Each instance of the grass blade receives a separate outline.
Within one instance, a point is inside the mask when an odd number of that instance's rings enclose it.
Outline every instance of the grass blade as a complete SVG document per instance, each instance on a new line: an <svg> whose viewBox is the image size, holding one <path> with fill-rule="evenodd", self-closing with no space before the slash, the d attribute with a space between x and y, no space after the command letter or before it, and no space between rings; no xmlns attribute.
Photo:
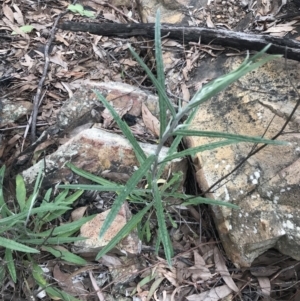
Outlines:
<svg viewBox="0 0 300 301"><path fill-rule="evenodd" d="M80 265L84 265L87 264L86 260L85 260L79 256L76 255L68 251L61 249L58 247L51 247L43 246L41 249L50 253L55 257L68 262Z"/></svg>
<svg viewBox="0 0 300 301"><path fill-rule="evenodd" d="M46 239L44 238L38 239L40 238L23 239L19 239L20 242L28 244L40 245L49 244L60 245L58 244L71 243L73 242L80 241L87 239L83 237L51 237Z"/></svg>
<svg viewBox="0 0 300 301"><path fill-rule="evenodd" d="M59 236L61 237L65 235L66 233L73 232L77 231L82 225L89 221L93 219L96 215L95 214L87 217L83 217L80 219L76 221L74 221L70 223L64 224L55 228L54 230L50 229L43 232L37 233L36 232L35 237L47 237L51 235L54 236Z"/></svg>
<svg viewBox="0 0 300 301"><path fill-rule="evenodd" d="M176 134L183 136L196 136L214 138L224 138L236 140L238 142L239 142L260 143L278 145L286 145L287 143L288 142L268 139L263 138L244 135L233 134L221 132L209 131L199 131L180 129L175 131L175 135Z"/></svg>
<svg viewBox="0 0 300 301"><path fill-rule="evenodd" d="M3 184L5 172L5 166L3 165L0 169L0 209L2 218L9 216L12 214L8 208L4 199L3 190Z"/></svg>
<svg viewBox="0 0 300 301"><path fill-rule="evenodd" d="M185 108L185 110L190 110L190 109L198 106L202 103L214 96L218 93L243 76L247 73L261 66L267 62L277 58L281 57L281 55L269 55L262 59L256 62L253 61L260 58L263 54L264 55L266 51L270 45L266 47L252 58L247 57L243 63L235 70L227 74L222 76L211 82L206 85L196 93L190 102Z"/></svg>
<svg viewBox="0 0 300 301"><path fill-rule="evenodd" d="M102 226L100 230L99 236L102 237L109 227L117 215L122 205L128 196L136 187L138 183L142 178L149 170L151 166L155 159L155 155L150 155L144 162L137 171L135 171L120 194L117 196L111 209L107 216L107 217Z"/></svg>
<svg viewBox="0 0 300 301"><path fill-rule="evenodd" d="M101 185L107 186L111 186L110 185L114 187L118 186L122 187L123 186L116 183L113 183L101 177L97 176L94 175L88 172L81 169L70 163L68 163L65 165L78 175L90 180Z"/></svg>
<svg viewBox="0 0 300 301"><path fill-rule="evenodd" d="M104 105L109 111L113 117L115 122L116 122L124 134L131 144L138 160L141 165L146 159L146 155L139 144L135 138L127 125L124 121L122 121L120 117L108 101L103 96L103 95L96 90L93 90L96 95L98 98Z"/></svg>
<svg viewBox="0 0 300 301"><path fill-rule="evenodd" d="M169 266L171 266L171 261L173 254L173 248L170 239L168 231L166 225L164 211L161 198L158 187L156 182L153 182L152 185L153 194L156 213L158 223L158 227L159 235L163 244L165 254L167 262L168 262Z"/></svg>
<svg viewBox="0 0 300 301"><path fill-rule="evenodd" d="M40 253L39 251L33 248L27 246L23 244L17 242L13 240L7 239L3 237L0 237L0 246L5 247L5 248L17 251L20 251L24 253Z"/></svg>
<svg viewBox="0 0 300 301"><path fill-rule="evenodd" d="M97 254L96 259L97 260L99 259L118 244L121 240L133 230L141 220L146 213L153 205L153 203L149 204L132 217L128 223L123 227L111 241Z"/></svg>
<svg viewBox="0 0 300 301"><path fill-rule="evenodd" d="M239 209L239 205L238 207L237 205L227 202L213 199L201 197L190 198L187 202L183 202L181 205L185 206L192 205L204 204L215 205L224 206L235 209Z"/></svg>
<svg viewBox="0 0 300 301"><path fill-rule="evenodd" d="M57 186L60 188L75 189L86 190L105 191L110 191L114 192L115 191L117 193L123 190L124 190L124 186L111 185L107 186L102 186L91 184L65 184Z"/></svg>
<svg viewBox="0 0 300 301"><path fill-rule="evenodd" d="M20 209L20 211L23 211L25 209L26 193L26 189L24 180L22 176L21 175L17 175L16 178L16 198L18 202Z"/></svg>
<svg viewBox="0 0 300 301"><path fill-rule="evenodd" d="M156 16L155 29L155 56L156 60L157 78L159 83L161 87L165 88L165 81L164 68L162 54L161 36L160 25L160 10L157 10ZM167 108L166 103L164 99L164 94L162 94L159 89L158 91L159 101L159 105L160 127L160 136L159 138L161 139L164 132L165 132L167 125Z"/></svg>
<svg viewBox="0 0 300 301"><path fill-rule="evenodd" d="M17 281L16 268L15 270L14 260L12 254L12 250L7 248L6 247L5 254L5 259L9 273L14 283L18 282Z"/></svg>
<svg viewBox="0 0 300 301"><path fill-rule="evenodd" d="M233 140L228 140L210 143L203 145L191 148L185 150L174 154L169 156L166 156L163 160L159 162L159 164L171 161L175 159L180 158L187 156L192 156L199 152L210 150L228 145L232 144L236 144L238 141L231 139Z"/></svg>
<svg viewBox="0 0 300 301"><path fill-rule="evenodd" d="M155 86L158 92L161 96L163 100L166 104L170 112L172 117L176 117L176 113L174 107L167 96L164 88L155 77L151 71L148 67L142 60L138 55L133 49L130 45L128 46L130 51L133 56L145 71L149 78L150 78L152 82Z"/></svg>

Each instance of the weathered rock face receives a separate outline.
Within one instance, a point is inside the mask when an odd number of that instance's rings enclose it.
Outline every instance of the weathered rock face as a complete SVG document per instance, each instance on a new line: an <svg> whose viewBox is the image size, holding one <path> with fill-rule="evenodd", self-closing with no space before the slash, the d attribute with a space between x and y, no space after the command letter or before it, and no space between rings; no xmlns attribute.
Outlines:
<svg viewBox="0 0 300 301"><path fill-rule="evenodd" d="M32 103L25 101L20 101L14 102L4 98L0 102L0 127L5 126L10 123L12 123L19 119L21 117L31 113L32 109Z"/></svg>
<svg viewBox="0 0 300 301"><path fill-rule="evenodd" d="M250 158L238 171L233 173L213 189L212 197L240 205L240 210L232 210L225 207L213 207L214 218L222 241L227 254L237 266L250 266L252 261L259 255L273 247L286 254L300 261L300 208L299 204L300 198L300 162L299 158L300 150L299 122L300 114L298 110L279 139L290 142L284 146L268 146ZM192 128L202 130L210 130L255 136L264 136L270 138L279 132L296 103L297 96L290 83L289 78L299 90L300 70L299 62L287 61L287 70L283 59L278 59L246 75L226 90L200 107L192 124ZM241 143L198 154L195 159L198 182L204 191L232 170L251 150L253 145L246 143ZM213 63L204 63L199 68L199 78L193 78L195 82L208 78L214 78L237 67L241 63L241 59L236 58L226 59L219 58ZM210 143L211 139L190 136L187 140L189 147Z"/></svg>
<svg viewBox="0 0 300 301"><path fill-rule="evenodd" d="M66 162L70 162L78 167L93 173L98 174L107 170L131 175L135 169L139 164L131 145L125 137L96 128L92 128L83 131L58 148L58 150L45 158L46 167L49 171L53 171L50 176L63 180L62 176L55 177L55 173L60 173ZM27 184L33 183L44 161L42 160L22 173L23 177ZM186 161L184 160L175 160L167 167L172 168L172 172L182 171L184 175L187 167ZM155 153L156 146L144 143L139 143L147 155ZM168 148L164 147L160 153L161 159L167 155ZM169 171L166 169L165 177Z"/></svg>

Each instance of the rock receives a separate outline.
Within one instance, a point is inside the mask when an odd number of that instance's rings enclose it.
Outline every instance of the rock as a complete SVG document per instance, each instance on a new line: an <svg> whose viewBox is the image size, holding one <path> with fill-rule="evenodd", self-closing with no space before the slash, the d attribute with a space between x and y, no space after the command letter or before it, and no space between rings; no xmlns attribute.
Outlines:
<svg viewBox="0 0 300 301"><path fill-rule="evenodd" d="M74 247L72 248L72 252L79 254L84 257L86 256L94 258L101 249L103 247L107 245L117 234L126 224L131 218L131 213L126 202L122 206L118 214L113 222L109 228L101 239L99 237L99 233L102 226L110 210L108 210L96 215L93 219L81 226L80 232L80 236L88 238L86 240L78 241L74 242ZM116 246L114 252L119 251L120 254L131 255L138 255L141 251L141 242L138 237L136 228L127 236Z"/></svg>
<svg viewBox="0 0 300 301"><path fill-rule="evenodd" d="M32 109L32 104L31 102L23 101L18 101L14 102L4 98L0 102L0 126L2 127L14 122L20 118L25 115L29 115L31 113Z"/></svg>
<svg viewBox="0 0 300 301"><path fill-rule="evenodd" d="M45 162L47 169L47 174L51 174L51 177L57 180L57 172L60 176L60 171L64 166L66 162L70 162L78 167L90 172L96 174L109 170L109 171L123 173L131 175L139 165L131 145L126 138L119 135L102 130L102 129L93 128L84 130L57 149L57 151L45 158ZM163 177L168 178L169 168L173 173L182 171L185 179L187 164L185 159L178 159L169 163L166 168ZM24 171L22 174L27 185L33 184L40 169L43 164L44 160L41 160L30 168ZM139 143L147 155L155 153L156 145L145 143ZM160 158L164 158L167 154L168 148L164 147L160 154ZM68 173L64 172L68 178L72 178ZM62 182L65 179L61 178Z"/></svg>
<svg viewBox="0 0 300 301"><path fill-rule="evenodd" d="M248 160L240 169L214 188L209 196L239 205L241 210L234 210L221 206L213 206L214 219L221 239L228 256L237 266L245 267L250 266L255 258L270 248L276 248L281 252L300 261L300 213L299 202L300 162L299 158L300 150L299 130L300 114L298 109L285 131L287 134L280 136L280 140L288 141L290 145L280 146L268 146ZM287 60L287 70L284 59L277 59L248 74L212 99L201 105L192 124L192 128L200 130L210 130L255 136L263 136L270 138L279 132L296 103L297 95L290 83L286 72L288 72L292 82L298 85L300 78L300 66L298 62ZM241 143L197 154L194 161L197 167L197 179L199 184L204 191L229 172L249 153L253 145L248 143ZM196 82L209 78L214 78L235 68L241 63L242 59L234 58L228 59L219 57L215 62L202 63L199 68L198 77L192 79ZM212 139L197 137L187 137L187 142L189 147L210 143Z"/></svg>
<svg viewBox="0 0 300 301"><path fill-rule="evenodd" d="M146 105L153 115L158 115L158 105L157 97L151 94L147 93L136 87L131 86L127 84L115 82L108 82L98 83L90 80L86 80L77 85L73 83L72 87L77 89L73 96L66 101L64 103L57 117L57 126L61 129L72 129L90 122L100 122L98 116L92 116L91 111L96 108L100 108L104 109L102 104L98 99L93 90L94 89L98 91L115 106L117 106L121 103L125 103L132 102L132 107L128 113L135 116L141 116L142 102Z"/></svg>

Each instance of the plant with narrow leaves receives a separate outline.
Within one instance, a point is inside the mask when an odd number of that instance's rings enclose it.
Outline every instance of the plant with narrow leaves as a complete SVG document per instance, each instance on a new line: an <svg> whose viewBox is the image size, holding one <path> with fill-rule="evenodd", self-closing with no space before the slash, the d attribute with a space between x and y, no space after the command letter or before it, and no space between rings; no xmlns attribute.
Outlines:
<svg viewBox="0 0 300 301"><path fill-rule="evenodd" d="M24 180L21 175L16 176L16 203L13 211L7 205L3 191L3 182L5 171L5 166L0 167L0 206L1 210L0 227L0 247L4 252L4 259L0 267L0 281L4 279L8 273L12 281L16 283L18 279L15 262L20 259L25 267L29 261L37 284L42 285L41 279L44 279L41 273L41 269L34 260L31 255L45 251L64 261L80 265L86 264L86 261L80 257L66 250L60 248L58 245L85 239L71 236L86 222L92 219L94 216L84 217L77 221L58 226L52 225L51 222L60 217L67 211L71 209L70 205L82 195L83 191L77 191L74 193L70 194L67 188L54 197L52 195L52 189L47 190L41 203L37 205L37 201L43 178L41 169L39 173L34 186L33 192L27 197L27 193ZM66 296L65 300L78 300L57 289L52 288L47 288L54 297ZM48 287L48 283L43 286Z"/></svg>
<svg viewBox="0 0 300 301"><path fill-rule="evenodd" d="M158 11L155 26L155 50L157 77L155 77L148 67L130 45L129 50L142 67L157 89L159 101L160 133L159 140L155 154L147 156L133 135L126 123L122 121L112 106L98 91L94 91L98 98L110 112L123 133L132 145L140 165L139 169L133 173L126 185L120 185L103 179L81 170L70 164L68 166L75 172L99 184L97 185L64 185L60 187L105 191L116 191L118 195L100 231L100 237L104 234L112 223L125 200L144 200L145 205L143 209L137 213L115 237L111 242L98 253L97 259L103 255L112 248L137 225L150 209L155 209L158 224L158 242L163 244L166 258L170 265L173 252L171 243L167 228L166 222L168 215L163 201L169 197L176 198L187 205L203 203L226 206L238 209L234 204L202 197L194 197L175 191L169 191L158 186L158 182L167 163L177 158L196 155L196 153L228 145L242 142L272 144L284 144L283 142L248 136L219 132L190 130L189 125L195 114L197 107L224 89L247 73L280 56L276 55L264 55L270 45L252 57L247 56L243 63L235 70L212 81L199 90L185 107L179 106L177 111L168 97L165 90L165 80L162 56L159 15ZM217 138L221 140L182 151L177 153L177 148L183 136L199 136ZM166 141L176 136L171 145L165 158L160 159L159 155ZM137 188L137 184L145 177L148 183L148 188L143 190ZM150 233L146 223L144 228L140 228L140 232L149 237ZM182 124L183 117L188 115L187 120ZM169 180L176 182L174 176Z"/></svg>

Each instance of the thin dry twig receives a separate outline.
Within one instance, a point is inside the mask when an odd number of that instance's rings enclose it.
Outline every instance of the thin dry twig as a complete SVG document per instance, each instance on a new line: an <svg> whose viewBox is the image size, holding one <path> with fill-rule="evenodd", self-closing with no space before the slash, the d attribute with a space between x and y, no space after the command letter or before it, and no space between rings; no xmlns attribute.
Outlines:
<svg viewBox="0 0 300 301"><path fill-rule="evenodd" d="M37 88L37 92L34 98L33 103L33 111L31 117L32 117L31 124L31 143L35 142L36 138L36 125L37 121L38 109L39 108L42 91L43 86L46 79L46 77L50 61L49 54L49 50L52 43L54 39L57 28L57 25L59 21L63 16L67 14L67 10L66 12L59 14L56 19L50 32L50 37L48 41L45 46L44 53L45 62L43 72ZM75 1L72 3L74 4L77 2Z"/></svg>

